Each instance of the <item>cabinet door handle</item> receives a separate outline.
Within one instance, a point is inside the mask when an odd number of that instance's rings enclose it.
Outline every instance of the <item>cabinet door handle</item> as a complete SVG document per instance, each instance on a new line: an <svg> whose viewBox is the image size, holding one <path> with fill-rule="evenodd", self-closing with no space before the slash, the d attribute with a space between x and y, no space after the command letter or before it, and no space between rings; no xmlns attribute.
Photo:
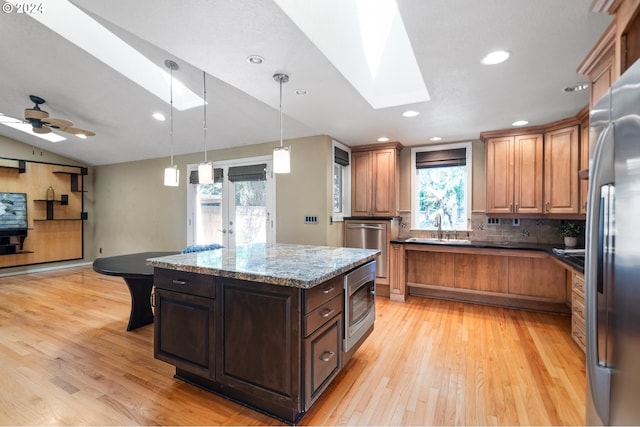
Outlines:
<svg viewBox="0 0 640 427"><path fill-rule="evenodd" d="M518 212L519 210L519 205L517 202L515 205L515 211L513 212Z"/></svg>
<svg viewBox="0 0 640 427"><path fill-rule="evenodd" d="M546 207L546 212L550 212L550 203L548 202L546 202L545 209Z"/></svg>
<svg viewBox="0 0 640 427"><path fill-rule="evenodd" d="M157 293L153 292L151 294L151 306L155 308L156 306L156 294Z"/></svg>
<svg viewBox="0 0 640 427"><path fill-rule="evenodd" d="M322 290L322 293L327 294L331 293L331 292L336 288L332 286L328 288Z"/></svg>
<svg viewBox="0 0 640 427"><path fill-rule="evenodd" d="M509 211L512 212L513 212L513 206L512 202L509 206Z"/></svg>
<svg viewBox="0 0 640 427"><path fill-rule="evenodd" d="M329 351L325 351L320 357L321 360L325 362L327 362L336 354L333 352Z"/></svg>
<svg viewBox="0 0 640 427"><path fill-rule="evenodd" d="M336 310L332 309L326 308L321 312L321 317L326 318L327 318Z"/></svg>
<svg viewBox="0 0 640 427"><path fill-rule="evenodd" d="M178 285L187 285L188 283L188 281L183 280L173 279L172 282L173 284Z"/></svg>

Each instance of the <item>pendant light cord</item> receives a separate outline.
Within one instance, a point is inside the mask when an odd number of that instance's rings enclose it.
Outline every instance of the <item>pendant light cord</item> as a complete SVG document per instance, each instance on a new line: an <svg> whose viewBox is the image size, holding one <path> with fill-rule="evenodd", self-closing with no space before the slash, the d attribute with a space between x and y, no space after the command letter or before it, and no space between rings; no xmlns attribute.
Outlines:
<svg viewBox="0 0 640 427"><path fill-rule="evenodd" d="M206 137L207 129L207 117L206 110L207 106L206 97L206 73L207 72L203 71L203 102L204 107L203 128L203 137L204 159L205 164L207 161Z"/></svg>
<svg viewBox="0 0 640 427"><path fill-rule="evenodd" d="M281 77L279 80L280 90L280 102L279 106L280 112L280 146L282 149L283 145L283 123L282 102L282 86L283 82Z"/></svg>
<svg viewBox="0 0 640 427"><path fill-rule="evenodd" d="M171 163L172 167L174 164L173 155L174 157L173 146L173 91L173 67L169 67L170 69L170 145Z"/></svg>

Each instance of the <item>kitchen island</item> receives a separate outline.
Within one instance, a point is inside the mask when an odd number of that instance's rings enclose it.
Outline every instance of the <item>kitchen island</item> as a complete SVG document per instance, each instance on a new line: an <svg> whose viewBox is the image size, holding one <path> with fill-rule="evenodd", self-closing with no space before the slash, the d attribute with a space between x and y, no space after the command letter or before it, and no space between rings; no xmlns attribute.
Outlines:
<svg viewBox="0 0 640 427"><path fill-rule="evenodd" d="M147 263L154 267L154 280L156 288L154 295L155 317L154 356L175 366L177 378L211 391L289 423L296 423L312 405L342 368L346 361L373 329L373 323L361 340L347 352L343 347L345 331L345 305L344 276L371 265L379 250L280 244L268 245L258 244L229 249L221 249L149 259Z"/></svg>

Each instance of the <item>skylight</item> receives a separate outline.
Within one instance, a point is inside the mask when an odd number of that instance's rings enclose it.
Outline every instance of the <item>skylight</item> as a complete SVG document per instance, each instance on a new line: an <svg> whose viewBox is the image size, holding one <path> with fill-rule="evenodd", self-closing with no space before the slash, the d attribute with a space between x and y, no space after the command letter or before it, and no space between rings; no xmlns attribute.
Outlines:
<svg viewBox="0 0 640 427"><path fill-rule="evenodd" d="M170 75L164 68L164 64L157 65L119 38L67 0L56 0L43 9L43 13L33 13L28 15L77 46L84 50L129 79L168 103L170 95L168 85ZM174 95L173 106L180 111L201 106L203 99L187 88L174 77L173 89Z"/></svg>
<svg viewBox="0 0 640 427"><path fill-rule="evenodd" d="M306 0L274 0L280 7L373 108L382 108L428 101L430 98L397 7L395 0L359 0L355 2L346 2L342 0L325 0L321 2Z"/></svg>
<svg viewBox="0 0 640 427"><path fill-rule="evenodd" d="M66 140L66 138L52 132L44 134L40 134L33 132L31 124L23 122L22 120L1 114L0 115L0 123L7 126L21 131L46 140L52 142L57 142L61 141Z"/></svg>

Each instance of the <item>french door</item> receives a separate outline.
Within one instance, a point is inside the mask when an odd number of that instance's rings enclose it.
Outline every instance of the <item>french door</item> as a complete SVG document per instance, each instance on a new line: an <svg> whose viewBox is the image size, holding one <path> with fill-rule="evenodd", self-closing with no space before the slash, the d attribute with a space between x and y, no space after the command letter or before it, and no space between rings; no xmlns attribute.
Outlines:
<svg viewBox="0 0 640 427"><path fill-rule="evenodd" d="M214 184L197 184L197 164L188 166L189 181L188 190L188 244L195 245L218 243L228 248L255 243L272 243L275 239L275 194L272 176L272 162L270 158L256 158L214 163Z"/></svg>

